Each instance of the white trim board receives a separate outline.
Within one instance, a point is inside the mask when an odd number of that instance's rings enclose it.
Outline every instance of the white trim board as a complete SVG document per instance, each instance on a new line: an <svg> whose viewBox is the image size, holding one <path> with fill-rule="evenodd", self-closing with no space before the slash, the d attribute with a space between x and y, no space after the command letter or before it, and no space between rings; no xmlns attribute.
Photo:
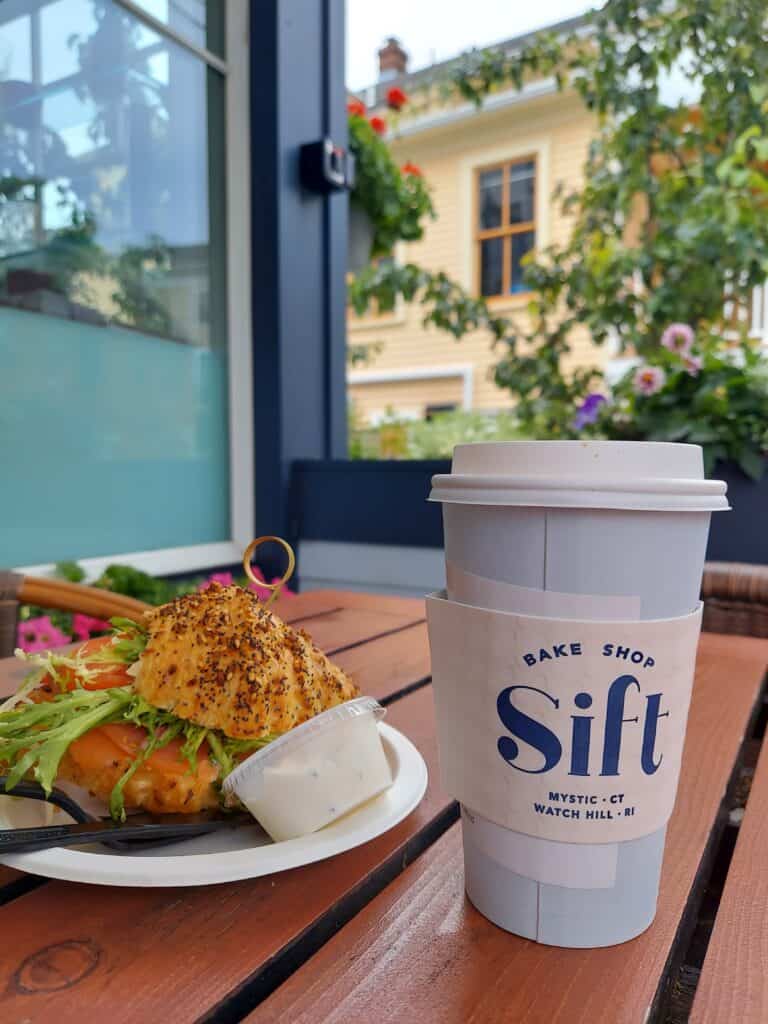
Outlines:
<svg viewBox="0 0 768 1024"><path fill-rule="evenodd" d="M86 573L86 582L97 579L110 564L123 564L156 575L165 575L203 570L207 568L230 565L241 562L244 548L231 540L190 546L78 559L78 563ZM24 575L45 576L52 575L55 568L53 563L15 567L15 571Z"/></svg>
<svg viewBox="0 0 768 1024"><path fill-rule="evenodd" d="M483 105L480 109L473 103L467 102L454 107L416 117L412 120L399 126L397 130L386 134L387 141L392 142L404 137L410 136L465 120L471 117L523 104L536 98L553 95L559 91L555 78L551 77L528 83L519 91L513 89L491 94L484 99Z"/></svg>
<svg viewBox="0 0 768 1024"><path fill-rule="evenodd" d="M467 411L473 408L473 376L474 368L472 364L447 364L440 366L396 369L352 370L347 372L347 381L349 385L361 385L450 378L460 378L462 382L462 408Z"/></svg>
<svg viewBox="0 0 768 1024"><path fill-rule="evenodd" d="M411 596L422 596L445 587L444 553L442 549L328 541L302 541L299 546L299 570L302 591L320 589L342 589Z"/></svg>

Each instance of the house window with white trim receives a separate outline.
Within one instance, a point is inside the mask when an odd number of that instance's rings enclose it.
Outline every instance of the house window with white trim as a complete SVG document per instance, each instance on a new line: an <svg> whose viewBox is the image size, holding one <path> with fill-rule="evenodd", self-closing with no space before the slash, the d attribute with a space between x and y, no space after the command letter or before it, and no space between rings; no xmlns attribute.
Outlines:
<svg viewBox="0 0 768 1024"><path fill-rule="evenodd" d="M527 289L523 279L523 258L536 245L536 159L532 155L478 169L475 178L475 232L477 292L483 297L494 298L523 292Z"/></svg>
<svg viewBox="0 0 768 1024"><path fill-rule="evenodd" d="M247 170L237 149L237 138L247 139L247 69L241 54L226 52L245 39L246 0L5 0L0 5L0 467L8 524L0 535L0 566L37 566L63 559L99 559L139 553L147 567L167 572L229 561L248 534L252 517L251 459L242 460L239 481L234 479L238 445L236 409L243 410L248 345L248 267L228 253L248 254Z"/></svg>

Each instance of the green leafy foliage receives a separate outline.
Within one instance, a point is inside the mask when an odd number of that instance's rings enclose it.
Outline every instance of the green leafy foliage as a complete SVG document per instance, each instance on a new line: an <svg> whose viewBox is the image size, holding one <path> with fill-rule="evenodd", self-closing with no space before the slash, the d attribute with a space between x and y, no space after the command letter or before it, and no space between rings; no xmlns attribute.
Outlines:
<svg viewBox="0 0 768 1024"><path fill-rule="evenodd" d="M427 216L434 217L435 213L426 183L420 175L403 172L394 160L387 145L364 116L352 113L349 117L349 147L355 158L356 178L352 200L365 210L374 226L374 236L371 259L390 255L396 242L419 240L423 234L422 220Z"/></svg>
<svg viewBox="0 0 768 1024"><path fill-rule="evenodd" d="M636 369L630 370L614 388L613 401L605 405L591 431L595 435L620 440L642 439L700 444L704 450L706 472L710 472L718 460L736 462L747 476L759 480L765 469L764 453L768 448L768 364L753 347L736 344L725 348L718 337L708 337L699 342L694 352L701 361L700 371L691 374L680 356L663 348L654 353L652 364L664 372L664 385L650 396L638 393L635 383Z"/></svg>
<svg viewBox="0 0 768 1024"><path fill-rule="evenodd" d="M86 578L86 573L79 564L73 561L64 561L56 563L55 569L55 575L59 578L75 583L80 583Z"/></svg>
<svg viewBox="0 0 768 1024"><path fill-rule="evenodd" d="M8 774L7 790L12 790L15 784L29 773L49 794L53 786L61 759L73 742L98 725L120 720L132 699L132 691L121 687L104 690L86 690L80 688L54 696L50 701L34 704L23 704L0 714L0 763Z"/></svg>
<svg viewBox="0 0 768 1024"><path fill-rule="evenodd" d="M362 459L400 458L405 459L429 459L450 458L456 444L521 439L524 435L515 414L510 412L487 414L476 412L454 411L437 414L429 420L413 421L400 419L394 414L383 424L375 428L366 428L354 420L350 438L350 458Z"/></svg>
<svg viewBox="0 0 768 1024"><path fill-rule="evenodd" d="M520 419L536 436L573 436L573 411L598 375L593 371L567 372L562 368L576 332L586 329L597 345L614 338L620 350L656 358L663 329L680 321L709 338L704 368L698 379L677 373L654 401L629 396L626 383L620 389L630 406L619 414L632 422L609 423L618 405L607 406L600 425L612 435L709 437L710 452L739 458L746 470L756 471L761 441L757 424L763 412L758 355L745 346L743 373L727 361L723 312L725 299L746 308L753 289L768 277L768 55L764 0L679 0L671 7L663 0L610 0L588 18L589 28L559 38L543 33L515 53L491 51L470 53L452 76L455 90L480 105L489 93L510 85L519 89L533 78L555 73L561 88L573 88L596 118L596 135L587 155L583 187L558 197L574 221L566 243L545 248L529 259L525 279L534 296L523 315L511 318L502 340L504 354L496 369L496 382L513 394ZM661 87L672 73L685 77L699 90L696 106L666 104Z"/></svg>
<svg viewBox="0 0 768 1024"><path fill-rule="evenodd" d="M102 574L92 585L132 597L152 605L158 605L166 603L181 595L192 592L198 588L203 578L172 581L151 575L127 565L113 564L107 567Z"/></svg>
<svg viewBox="0 0 768 1024"><path fill-rule="evenodd" d="M424 326L431 325L449 333L458 340L471 330L486 328L495 340L503 339L507 326L507 320L492 315L486 302L469 294L442 271L433 272L412 263L399 264L388 261L366 267L349 283L348 294L349 302L356 313L361 317L375 301L380 313L392 312L399 297L410 303L417 299L425 307Z"/></svg>

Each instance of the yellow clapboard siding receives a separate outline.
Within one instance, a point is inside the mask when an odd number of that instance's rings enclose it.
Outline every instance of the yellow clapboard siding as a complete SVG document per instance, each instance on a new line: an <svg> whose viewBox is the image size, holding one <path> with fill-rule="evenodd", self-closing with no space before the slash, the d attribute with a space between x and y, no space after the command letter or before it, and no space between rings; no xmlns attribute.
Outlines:
<svg viewBox="0 0 768 1024"><path fill-rule="evenodd" d="M446 273L474 292L475 257L472 229L474 170L478 167L531 153L537 155L537 230L539 243L563 243L568 237L569 223L550 196L559 181L572 188L580 183L587 147L595 129L594 121L576 97L551 95L493 111L481 111L467 119L393 140L392 149L399 163L408 160L419 165L431 187L438 218L427 224L423 240L399 247L397 258ZM403 306L387 317L350 318L351 342L357 345L379 342L383 349L368 365L367 370L405 372L465 364L472 366L472 407L478 409L504 409L511 404L507 393L497 388L492 379L493 366L503 354L503 347L492 350L488 333L476 331L457 342L447 333L423 325L420 305ZM390 406L409 414L446 401L462 402L462 381L437 378L408 381L357 383L349 386L358 412L373 416ZM579 331L572 338L573 351L565 366L602 365L610 353L593 345L586 331ZM525 318L526 296L515 296L507 300L494 300L493 309Z"/></svg>

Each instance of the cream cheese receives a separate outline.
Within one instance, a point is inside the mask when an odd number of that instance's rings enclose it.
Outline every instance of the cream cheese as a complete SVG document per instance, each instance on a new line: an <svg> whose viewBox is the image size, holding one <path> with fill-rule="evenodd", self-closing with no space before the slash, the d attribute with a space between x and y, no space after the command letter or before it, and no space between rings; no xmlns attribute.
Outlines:
<svg viewBox="0 0 768 1024"><path fill-rule="evenodd" d="M248 757L224 780L224 792L238 797L275 841L283 841L315 832L388 788L392 782L392 774L376 724L385 712L375 700L363 697L340 705L314 717Z"/></svg>

